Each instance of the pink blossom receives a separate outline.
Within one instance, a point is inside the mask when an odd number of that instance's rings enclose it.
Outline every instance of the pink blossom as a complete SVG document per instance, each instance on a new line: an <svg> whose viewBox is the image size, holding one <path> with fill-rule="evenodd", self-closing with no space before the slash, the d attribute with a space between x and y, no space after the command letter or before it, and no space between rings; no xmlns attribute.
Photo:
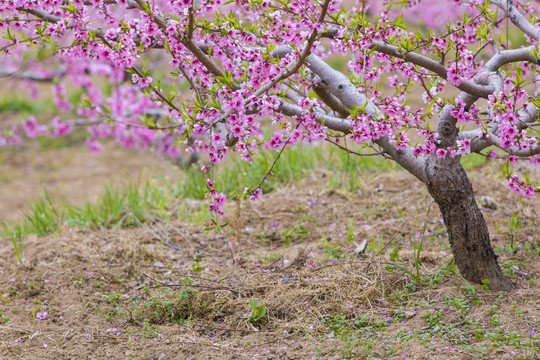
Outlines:
<svg viewBox="0 0 540 360"><path fill-rule="evenodd" d="M423 152L421 147L414 147L412 152L414 156L417 156L415 157L421 156Z"/></svg>
<svg viewBox="0 0 540 360"><path fill-rule="evenodd" d="M206 182L206 186L207 186L209 190L214 190L215 180L209 179L207 179Z"/></svg>
<svg viewBox="0 0 540 360"><path fill-rule="evenodd" d="M464 155L468 153L470 153L470 141L469 139L466 139L462 140L458 140L457 143L458 147L458 151L457 151L460 155Z"/></svg>
<svg viewBox="0 0 540 360"><path fill-rule="evenodd" d="M53 129L50 135L54 138L54 137L58 137L63 136L70 133L72 131L73 127L72 125L69 125L60 121L59 117L55 117L52 123Z"/></svg>
<svg viewBox="0 0 540 360"><path fill-rule="evenodd" d="M223 205L224 205L226 199L226 195L222 193L218 193L214 191L212 191L213 197L214 197L214 201L209 205L209 212L213 214L215 216L222 216L224 213Z"/></svg>
<svg viewBox="0 0 540 360"><path fill-rule="evenodd" d="M438 149L436 152L437 157L440 158L444 158L447 154L447 150L443 149Z"/></svg>
<svg viewBox="0 0 540 360"><path fill-rule="evenodd" d="M534 194L535 192L533 187L529 186L527 187L526 187L525 191L525 195L529 197L532 200L534 196Z"/></svg>
<svg viewBox="0 0 540 360"><path fill-rule="evenodd" d="M218 143L223 140L223 136L219 133L216 133L212 135L212 140L214 143Z"/></svg>
<svg viewBox="0 0 540 360"><path fill-rule="evenodd" d="M139 79L138 84L141 88L148 87L152 83L153 79L150 77L145 77L147 78L143 78Z"/></svg>
<svg viewBox="0 0 540 360"><path fill-rule="evenodd" d="M274 133L272 137L268 143L268 147L273 150L279 151L281 148L283 140L281 134L277 133Z"/></svg>
<svg viewBox="0 0 540 360"><path fill-rule="evenodd" d="M90 152L98 152L102 150L103 150L103 145L99 143L96 139L92 138L86 141L86 145L87 147Z"/></svg>
<svg viewBox="0 0 540 360"><path fill-rule="evenodd" d="M254 201L258 199L262 196L262 191L259 187L252 192L250 196L250 200Z"/></svg>
<svg viewBox="0 0 540 360"><path fill-rule="evenodd" d="M27 137L32 138L34 138L38 136L47 134L48 132L47 127L44 125L39 125L36 120L35 117L31 116L24 122L23 123L23 128L25 132Z"/></svg>
<svg viewBox="0 0 540 360"><path fill-rule="evenodd" d="M242 127L238 125L234 125L231 130L232 134L236 137L240 137L243 133L243 131Z"/></svg>
<svg viewBox="0 0 540 360"><path fill-rule="evenodd" d="M447 81L451 84L457 87L458 86L462 83L464 79L458 74L455 63L453 64L452 64L448 70L447 75Z"/></svg>

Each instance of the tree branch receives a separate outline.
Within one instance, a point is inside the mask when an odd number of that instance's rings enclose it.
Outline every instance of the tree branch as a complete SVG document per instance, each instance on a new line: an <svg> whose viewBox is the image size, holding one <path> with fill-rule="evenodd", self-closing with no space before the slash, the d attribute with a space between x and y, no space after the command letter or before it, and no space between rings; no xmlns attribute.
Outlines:
<svg viewBox="0 0 540 360"><path fill-rule="evenodd" d="M380 42L374 40L373 45L373 50L387 55L401 59L419 66L435 73L446 80L447 78L448 69L436 61L422 55L410 52L404 54L400 53L398 47ZM469 80L464 80L457 88L479 98L487 98L495 90L489 86L483 86Z"/></svg>
<svg viewBox="0 0 540 360"><path fill-rule="evenodd" d="M328 91L320 81L313 85L313 89L320 99L334 111L340 115L340 116L345 117L350 116L342 102Z"/></svg>
<svg viewBox="0 0 540 360"><path fill-rule="evenodd" d="M470 148L472 152L478 152L490 146L495 145L491 140L491 135L496 137L498 130L498 123L492 122L488 128L488 133L490 137L486 137L485 132L481 129L475 129L459 133L459 139L467 139L471 140ZM539 110L537 106L529 102L526 106L518 111L518 121L516 125L518 132L530 127L533 123L537 122ZM540 92L540 75L536 74L534 79L536 91L533 93L533 97L537 97ZM499 91L502 91L502 83L499 86Z"/></svg>
<svg viewBox="0 0 540 360"><path fill-rule="evenodd" d="M52 14L40 9L29 9L19 8L16 10L25 12L33 15L47 22L53 23L57 23L63 19L59 16Z"/></svg>
<svg viewBox="0 0 540 360"><path fill-rule="evenodd" d="M282 71L268 83L261 87L255 92L252 95L252 97L258 97L267 92L278 83L286 79L294 74L302 67L309 55L312 47L317 35L317 29L313 29L311 34L303 51L294 66L290 69L286 69ZM327 10L330 0L326 0L322 7L321 13L318 20L318 23L322 23L326 15ZM223 119L231 115L230 114L220 117ZM247 103L248 99L244 102Z"/></svg>
<svg viewBox="0 0 540 360"><path fill-rule="evenodd" d="M324 113L320 110L316 109L315 112L315 117L317 121L321 124L323 124L332 130L341 132L345 134L350 134L353 129L353 127L350 121L346 119L343 119L331 116ZM297 105L291 104L282 100L280 105L276 111L277 111L287 116L294 116L301 117L305 112L301 107Z"/></svg>
<svg viewBox="0 0 540 360"><path fill-rule="evenodd" d="M530 46L525 48L515 49L501 51L495 54L484 66L486 70L492 71L496 71L505 64L519 62L524 61L531 62L538 65L540 60L534 56L532 51L539 50L537 46Z"/></svg>
<svg viewBox="0 0 540 360"><path fill-rule="evenodd" d="M191 40L193 36L194 26L194 15L193 6L190 6L188 10L188 20L187 39L190 40Z"/></svg>
<svg viewBox="0 0 540 360"><path fill-rule="evenodd" d="M508 63L524 61L532 62L538 65L538 59L532 55L533 51L538 47L530 46L525 48L515 49L500 51L491 57L484 67L484 71L480 72L475 78L475 82L481 84L489 84L494 93L503 91L502 77L497 73L498 69ZM471 152L477 152L495 144L488 138L484 136L484 131L480 129L471 130L457 134L456 121L450 114L451 108L447 105L441 111L438 118L437 130L443 143L443 147L450 146L454 146L456 139L471 139ZM534 104L528 104L526 108L519 112L519 120L518 129L520 130L528 126L530 123L535 121L539 109ZM463 92L458 96L465 104L467 108L473 104L479 97ZM489 124L488 133L496 137L499 123L493 122Z"/></svg>
<svg viewBox="0 0 540 360"><path fill-rule="evenodd" d="M502 144L501 139L497 136L490 134L489 140L492 145L502 150L511 155L522 157L528 157L533 156L540 153L540 145L537 143L534 145L527 148L520 148L515 146L509 147L504 147Z"/></svg>
<svg viewBox="0 0 540 360"><path fill-rule="evenodd" d="M377 108L374 104L352 84L346 75L334 69L316 55L312 54L307 58L307 66L311 70L321 79L321 83L327 88L329 92L337 98L347 109L362 108L365 113L376 119L380 119L382 115L381 110ZM423 182L427 182L424 166L425 160L422 158L416 158L410 149L402 150L397 149L390 143L388 135L373 141L378 145L382 147L385 152L391 156L393 160ZM271 55L278 57L282 57L293 50L287 46L282 46L272 50ZM332 128L325 120L325 125L332 129ZM339 119L342 125L344 119ZM329 119L329 115L324 118Z"/></svg>
<svg viewBox="0 0 540 360"><path fill-rule="evenodd" d="M535 27L529 20L522 15L514 5L514 0L491 0L491 3L495 4L500 8L505 11L507 17L521 30L530 37L535 40L540 41L540 29Z"/></svg>
<svg viewBox="0 0 540 360"><path fill-rule="evenodd" d="M66 71L65 69L59 69L50 75L46 75L37 71L25 70L11 69L0 67L0 77L12 77L23 80L29 80L37 82L50 82L64 75Z"/></svg>
<svg viewBox="0 0 540 360"><path fill-rule="evenodd" d="M315 27L313 29L305 47L300 56L296 64L292 69L288 71L287 77L297 72L301 67L304 63L308 57L311 51L311 49L317 37L318 31ZM318 19L318 24L322 24L326 15L330 0L325 0L324 4L322 5L322 9Z"/></svg>
<svg viewBox="0 0 540 360"><path fill-rule="evenodd" d="M127 2L127 9L139 8L138 4L133 0L126 0ZM118 0L103 0L103 4L108 5L118 4ZM91 1L86 0L82 2L84 5L91 6L95 6L93 2ZM71 2L68 0L62 0L62 5L67 5Z"/></svg>
<svg viewBox="0 0 540 360"><path fill-rule="evenodd" d="M325 84L328 90L337 98L349 109L362 108L365 113L376 119L380 119L383 113L363 94L349 81L348 77L336 70L313 54L309 56L307 65L315 74L321 78L321 83ZM424 167L424 159L415 157L410 149L400 150L396 149L390 142L388 135L373 141L378 145L400 165L407 170L421 181L426 183L427 179Z"/></svg>

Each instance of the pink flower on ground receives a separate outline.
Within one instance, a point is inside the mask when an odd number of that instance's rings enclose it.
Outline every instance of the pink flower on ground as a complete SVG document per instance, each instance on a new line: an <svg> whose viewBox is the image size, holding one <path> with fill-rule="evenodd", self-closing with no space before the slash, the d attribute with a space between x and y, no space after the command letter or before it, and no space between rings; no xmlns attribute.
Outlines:
<svg viewBox="0 0 540 360"><path fill-rule="evenodd" d="M48 316L48 312L42 312L44 313L38 312L36 315L36 319L44 320Z"/></svg>

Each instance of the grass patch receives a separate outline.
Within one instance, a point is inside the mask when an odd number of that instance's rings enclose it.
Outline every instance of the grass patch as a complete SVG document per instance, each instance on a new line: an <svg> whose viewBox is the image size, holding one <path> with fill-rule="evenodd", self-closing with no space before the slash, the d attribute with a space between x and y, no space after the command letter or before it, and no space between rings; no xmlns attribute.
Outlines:
<svg viewBox="0 0 540 360"><path fill-rule="evenodd" d="M12 112L17 113L22 115L22 116L30 114L40 114L44 112L51 112L55 110L55 104L51 101L35 101L31 99L27 98L21 98L14 96L9 96L0 98L0 113L7 112Z"/></svg>
<svg viewBox="0 0 540 360"><path fill-rule="evenodd" d="M41 115L44 113L53 113L59 110L58 109L52 98L32 99L28 97L20 97L16 95L9 95L0 98L0 113L5 112L11 112L16 113L23 117L30 115ZM81 102L81 96L85 94L85 90L81 88L77 88L73 89L70 89L68 97L70 104L77 104ZM110 87L107 89L110 94ZM43 91L43 93L47 93L47 91Z"/></svg>
<svg viewBox="0 0 540 360"><path fill-rule="evenodd" d="M474 153L472 153L461 158L461 163L462 167L466 170L473 170L473 169L488 163L489 159L482 155Z"/></svg>
<svg viewBox="0 0 540 360"><path fill-rule="evenodd" d="M42 198L35 201L28 212L24 212L20 224L14 225L5 223L2 237L11 237L22 253L22 239L29 234L43 235L56 232L62 223L73 226L97 229L113 229L136 226L156 217L165 218L170 216L170 207L178 199L204 199L204 187L205 181L211 174L201 172L198 165L185 170L185 174L179 182L160 184L148 181L143 186L138 182L125 183L120 187L113 187L106 185L104 193L96 203L88 202L79 207L71 204L61 205L54 204L46 190ZM319 168L327 169L331 175L327 180L330 188L342 188L348 191L360 188L361 175L368 171L385 171L399 168L394 163L379 157L360 157L352 156L335 147L322 144L318 146L301 146L287 149L274 167L268 181L261 185L263 192L267 193L303 177L308 171ZM265 150L254 159L253 165L241 160L238 156L233 156L214 173L218 189L231 197L236 193L241 193L245 187L255 188L271 167L278 153ZM179 205L178 216L200 223L207 222L209 216L203 204L199 212ZM283 237L293 239L307 232L303 228L292 228ZM57 144L54 138L50 144Z"/></svg>
<svg viewBox="0 0 540 360"><path fill-rule="evenodd" d="M88 136L88 132L86 130L79 128L75 128L72 132L64 136L53 138L46 136L41 136L36 139L36 146L40 149L46 150L53 149L58 149L76 146L83 144Z"/></svg>
<svg viewBox="0 0 540 360"><path fill-rule="evenodd" d="M70 205L58 206L53 203L45 190L44 197L33 203L30 211L24 213L20 233L24 236L30 234L44 235L55 232L62 222L72 226L103 229L136 226L155 216L164 217L170 216L168 209L176 199L204 199L205 180L213 174L201 172L199 166L193 166L183 171L184 175L179 182L160 184L147 181L143 186L136 182L123 184L123 187L116 188L106 185L104 193L96 203L86 203L81 206ZM269 193L289 183L300 179L313 169L325 169L330 174L326 180L329 187L351 192L360 189L363 182L362 177L367 172L396 170L400 167L390 160L379 157L360 157L351 155L340 149L325 143L317 146L303 145L287 149L274 167L268 181L260 185L264 193ZM216 188L230 197L248 187L254 189L271 167L277 154L273 151L263 151L254 160L253 165L241 160L238 156L232 156L214 172L213 176L216 181ZM477 156L467 160L466 167L473 168L483 163L484 157ZM10 237L16 227L6 224L2 236ZM203 222L207 220L208 216L201 214L191 214ZM188 215L189 210L180 207L180 215ZM57 139L50 139L49 147L57 143ZM59 146L68 146L63 141ZM80 137L75 133L74 138Z"/></svg>
<svg viewBox="0 0 540 360"><path fill-rule="evenodd" d="M60 217L60 211L52 201L48 193L45 188L43 198L38 200L33 203L30 211L23 213L24 220L22 229L24 230L21 234L26 234L30 233L38 235L44 235L53 232L55 232L58 227L58 220Z"/></svg>
<svg viewBox="0 0 540 360"><path fill-rule="evenodd" d="M121 189L116 189L106 186L104 195L95 204L87 203L80 207L74 206L68 206L65 221L68 225L82 227L106 229L104 228L115 228L135 226L146 221L154 215L158 215L162 217L166 215L166 204L171 201L164 189L153 185L148 180L141 190L137 183L128 183Z"/></svg>
<svg viewBox="0 0 540 360"><path fill-rule="evenodd" d="M342 188L347 191L356 190L360 187L360 177L363 173L371 171L387 171L400 169L398 165L381 157L360 157L349 154L335 147L324 144L318 146L311 146L303 145L291 148L284 151L268 179L269 180L260 186L264 193L268 193L289 183L300 179L313 169L326 169L331 173L328 185L332 188ZM216 181L216 190L229 194L237 192L241 193L245 187L255 188L272 166L277 153L273 151L264 151L255 157L253 165L241 160L237 156L227 160L214 174ZM202 173L198 167L188 168L184 177L177 186L176 194L181 197L197 199L204 198L204 184L211 173Z"/></svg>

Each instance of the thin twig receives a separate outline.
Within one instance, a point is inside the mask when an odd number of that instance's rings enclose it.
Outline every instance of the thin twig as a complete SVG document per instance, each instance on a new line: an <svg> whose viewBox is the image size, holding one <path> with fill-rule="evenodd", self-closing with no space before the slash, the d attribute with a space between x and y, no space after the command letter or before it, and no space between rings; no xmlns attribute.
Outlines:
<svg viewBox="0 0 540 360"><path fill-rule="evenodd" d="M384 247L380 249L379 252L377 252L376 256L379 256L388 246L395 238L398 234L400 232L396 232L392 238L383 246Z"/></svg>
<svg viewBox="0 0 540 360"><path fill-rule="evenodd" d="M168 99L151 83L149 83L149 86L154 93L163 101L170 107L176 111L180 114L182 113L180 109L177 107ZM133 71L141 78L144 78L144 75L134 66L129 69Z"/></svg>
<svg viewBox="0 0 540 360"><path fill-rule="evenodd" d="M266 180L271 173L277 162L285 149L289 143L291 139L290 136L282 147L278 155L274 160L270 168L266 173L259 184L252 192L252 194L255 190L259 189Z"/></svg>
<svg viewBox="0 0 540 360"><path fill-rule="evenodd" d="M351 150L327 138L326 141L331 143L332 144L349 153L359 156L377 156L382 155L386 153L387 152L383 150L376 153L359 153Z"/></svg>

